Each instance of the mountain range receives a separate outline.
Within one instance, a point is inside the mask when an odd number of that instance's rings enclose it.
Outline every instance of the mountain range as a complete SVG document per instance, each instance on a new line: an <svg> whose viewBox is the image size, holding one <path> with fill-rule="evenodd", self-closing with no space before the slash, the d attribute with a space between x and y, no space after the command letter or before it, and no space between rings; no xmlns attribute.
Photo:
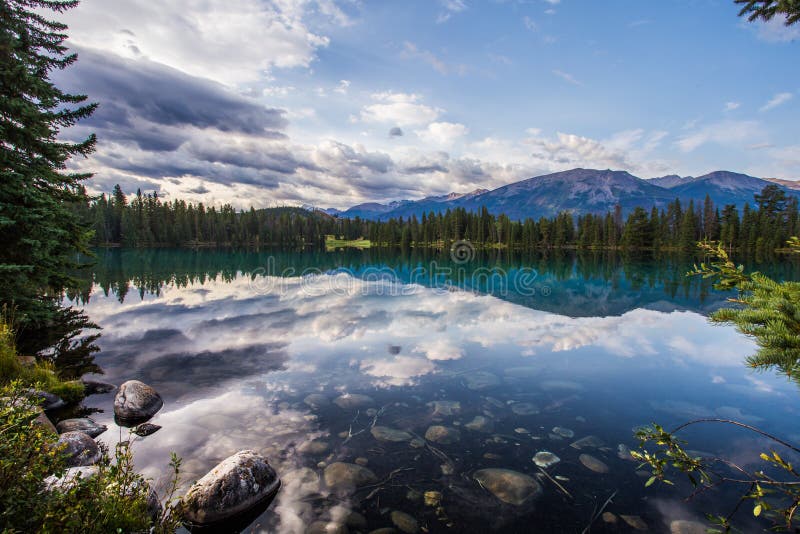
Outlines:
<svg viewBox="0 0 800 534"><path fill-rule="evenodd" d="M649 179L642 179L624 171L575 169L523 180L493 190L479 189L469 192L427 197L420 200L402 200L383 204L375 202L360 204L343 211L333 209L319 210L334 216L375 220L416 216L433 212L437 213L456 208L464 208L469 211L477 211L485 207L494 215L505 214L516 221L526 218L551 217L563 211L569 211L576 215L590 213L602 214L621 206L624 214L636 207L651 208L662 208L677 198L687 205L691 201L702 203L707 194L718 208L731 203L742 209L745 203L753 204L755 195L768 185L775 184L792 196L798 194L797 184L784 180L767 180L729 171L717 171L698 177L684 177L672 175Z"/></svg>

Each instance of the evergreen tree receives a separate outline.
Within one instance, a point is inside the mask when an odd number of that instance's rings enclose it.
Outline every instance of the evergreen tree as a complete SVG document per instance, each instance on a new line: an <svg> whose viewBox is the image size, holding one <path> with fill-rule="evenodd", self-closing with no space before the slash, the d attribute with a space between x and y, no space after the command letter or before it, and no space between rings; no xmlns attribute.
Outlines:
<svg viewBox="0 0 800 534"><path fill-rule="evenodd" d="M64 44L66 25L46 19L43 12L47 10L60 13L77 5L78 1L20 0L4 0L0 5L0 162L0 304L15 307L19 328L19 349L24 352L37 352L47 347L57 330L51 322L65 316L57 304L63 289L75 282L67 274L74 265L76 252L86 250L89 232L71 206L87 203L86 193L81 184L90 175L68 172L65 167L70 158L90 154L95 144L94 134L78 144L59 140L61 130L92 114L96 104L85 104L86 96L65 93L52 83L50 76L53 71L64 69L76 61L77 55L68 53Z"/></svg>

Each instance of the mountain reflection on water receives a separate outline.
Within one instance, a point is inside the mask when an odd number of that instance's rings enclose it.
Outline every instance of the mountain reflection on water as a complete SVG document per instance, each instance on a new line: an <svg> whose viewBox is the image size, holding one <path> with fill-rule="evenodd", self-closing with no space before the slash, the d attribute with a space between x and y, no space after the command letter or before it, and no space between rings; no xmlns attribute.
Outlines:
<svg viewBox="0 0 800 534"><path fill-rule="evenodd" d="M138 378L158 389L166 404L152 422L164 427L152 436L135 439L136 462L146 475L162 481L171 450L183 457L185 486L231 454L247 447L266 454L285 482L272 506L252 525L255 531L299 532L350 522L351 532L392 526L392 511L406 512L428 531L581 532L597 509L616 490L609 512L640 516L652 531L668 531L671 520L703 518L703 512L725 512L736 495L723 490L708 493L689 505L680 501L687 489L644 488L635 463L618 456L618 444L635 448L631 428L657 420L668 427L698 416L735 417L795 441L797 422L796 386L774 375L750 373L741 363L755 346L731 328L708 325L702 313L725 300L701 281L682 277L688 267L666 262L632 265L614 259L504 260L497 262L505 271L535 266L537 283L550 286L549 295L517 296L506 290L501 298L441 284L406 285L404 276L423 260L388 256L370 260L361 253L314 257L289 252L276 256L274 266L300 273L313 264L324 274L275 278L259 275L268 255L214 251L108 251L100 256L90 297L82 296L88 316L104 328L97 361L112 383ZM474 480L475 471L500 467L536 477L544 493L519 506L503 502ZM697 428L685 435L695 449L729 454L745 465L768 445L750 436L724 428ZM321 478L326 464L357 462L373 471L379 483L355 492L336 493ZM95 419L111 428L99 438L110 444L128 434L113 424L113 393L86 399ZM450 443L386 441L372 427L387 427L420 438L435 424L457 431ZM562 460L546 470L572 494L569 498L539 472L531 457L546 449ZM392 267L398 279L361 279L358 274L371 266ZM586 468L585 454L609 466L605 475ZM425 506L423 492L442 492L441 507ZM367 395L360 403L335 400L345 394ZM623 529L597 520L593 532ZM569 445L586 436L596 437L579 449Z"/></svg>

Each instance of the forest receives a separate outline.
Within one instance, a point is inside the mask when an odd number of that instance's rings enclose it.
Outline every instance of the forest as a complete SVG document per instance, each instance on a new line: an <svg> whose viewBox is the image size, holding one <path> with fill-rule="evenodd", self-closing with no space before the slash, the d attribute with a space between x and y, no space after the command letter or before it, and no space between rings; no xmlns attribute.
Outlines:
<svg viewBox="0 0 800 534"><path fill-rule="evenodd" d="M515 221L504 215L493 215L484 208L479 213L458 209L384 221L338 218L320 212L291 207L238 210L229 205L219 207L194 204L178 199L171 201L162 200L156 192L127 197L118 185L110 195L101 195L87 204L76 204L77 215L94 230L93 241L94 246L150 247L157 246L279 246L290 247L323 246L326 234L348 239L368 238L374 246L409 248L418 247L447 249L454 241L469 240L476 248L505 248L521 250L574 249L611 249L653 251L694 251L699 240L720 241L726 249L746 252L767 253L782 249L788 237L800 233L797 198L771 184L740 209L736 205L716 206L707 195L704 202L683 204L677 199L663 209L639 207L625 215L619 207L609 213L579 215L563 212L554 217Z"/></svg>

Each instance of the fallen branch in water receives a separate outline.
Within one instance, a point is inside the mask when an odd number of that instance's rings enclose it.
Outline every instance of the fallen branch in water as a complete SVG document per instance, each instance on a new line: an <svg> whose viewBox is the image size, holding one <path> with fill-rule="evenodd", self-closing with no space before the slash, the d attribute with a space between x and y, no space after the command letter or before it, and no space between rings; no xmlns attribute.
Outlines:
<svg viewBox="0 0 800 534"><path fill-rule="evenodd" d="M582 532L581 534L587 534L590 530L593 523L602 515L606 508L612 501L618 492L616 489L596 513L594 513L589 523Z"/></svg>
<svg viewBox="0 0 800 534"><path fill-rule="evenodd" d="M574 498L558 481L553 478L543 469L539 466L539 471L559 489L568 497L574 501Z"/></svg>

